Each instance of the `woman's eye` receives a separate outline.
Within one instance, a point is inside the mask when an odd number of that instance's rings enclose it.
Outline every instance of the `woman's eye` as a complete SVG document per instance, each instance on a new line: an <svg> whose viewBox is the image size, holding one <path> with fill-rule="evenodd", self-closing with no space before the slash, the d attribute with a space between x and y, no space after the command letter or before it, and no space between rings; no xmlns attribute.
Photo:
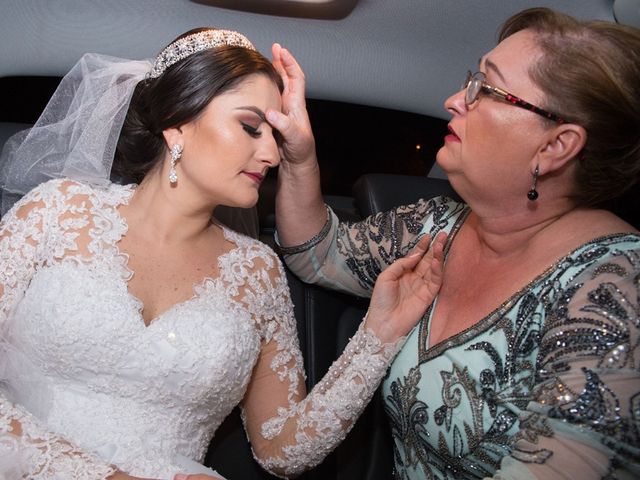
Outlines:
<svg viewBox="0 0 640 480"><path fill-rule="evenodd" d="M256 128L255 128L250 125L243 122L241 122L243 128L250 136L255 137L259 137L261 136L261 132Z"/></svg>

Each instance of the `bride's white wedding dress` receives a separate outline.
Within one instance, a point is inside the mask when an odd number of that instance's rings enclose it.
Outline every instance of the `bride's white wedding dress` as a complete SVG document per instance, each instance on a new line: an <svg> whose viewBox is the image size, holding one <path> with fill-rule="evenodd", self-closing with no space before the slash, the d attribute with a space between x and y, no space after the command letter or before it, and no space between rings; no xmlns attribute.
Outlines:
<svg viewBox="0 0 640 480"><path fill-rule="evenodd" d="M374 391L398 345L383 347L372 333L361 328L327 376L301 403L295 399L304 375L288 287L279 260L266 245L224 228L225 238L236 245L219 258L217 278L206 277L194 287L193 297L168 309L146 326L142 317L142 303L128 292L128 257L119 251L118 242L127 232L127 224L117 209L131 198L136 187L113 185L100 189L70 181L54 180L41 185L22 199L4 218L0 232L0 411L0 478L105 478L117 468L135 476L167 478L184 469L184 461L202 461L208 445L220 423L243 398L260 355L269 352L274 392L285 390L285 395L264 391L265 421L259 426L260 438L252 438L258 462L279 475L294 474L319 462L341 440ZM277 441L277 448L256 448L255 442ZM284 427L294 421L296 428Z"/></svg>

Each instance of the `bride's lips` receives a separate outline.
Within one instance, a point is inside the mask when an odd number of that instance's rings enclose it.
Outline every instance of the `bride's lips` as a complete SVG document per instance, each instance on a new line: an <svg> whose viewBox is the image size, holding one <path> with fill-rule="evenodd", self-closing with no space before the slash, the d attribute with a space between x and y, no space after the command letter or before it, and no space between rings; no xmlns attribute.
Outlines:
<svg viewBox="0 0 640 480"><path fill-rule="evenodd" d="M243 171L242 173L244 174L256 182L258 185L261 184L264 178L264 175L259 172L255 172Z"/></svg>
<svg viewBox="0 0 640 480"><path fill-rule="evenodd" d="M450 133L449 134L445 136L445 141L449 141L460 142L460 138L453 129L449 123L447 127Z"/></svg>

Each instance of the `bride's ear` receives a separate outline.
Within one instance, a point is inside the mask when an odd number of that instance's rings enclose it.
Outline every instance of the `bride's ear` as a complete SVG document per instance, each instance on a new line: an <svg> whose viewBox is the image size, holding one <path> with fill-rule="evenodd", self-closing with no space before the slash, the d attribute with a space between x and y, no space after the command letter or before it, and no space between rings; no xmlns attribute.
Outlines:
<svg viewBox="0 0 640 480"><path fill-rule="evenodd" d="M162 134L166 144L167 150L171 150L172 146L177 144L184 145L183 137L183 133L181 127L172 127L162 131Z"/></svg>

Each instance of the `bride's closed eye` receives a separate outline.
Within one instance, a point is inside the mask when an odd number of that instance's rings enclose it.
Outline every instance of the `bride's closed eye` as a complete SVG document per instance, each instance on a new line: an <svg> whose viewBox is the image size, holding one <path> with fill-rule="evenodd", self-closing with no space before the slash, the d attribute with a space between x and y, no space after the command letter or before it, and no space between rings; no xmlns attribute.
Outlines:
<svg viewBox="0 0 640 480"><path fill-rule="evenodd" d="M259 138L261 136L262 132L256 127L251 126L251 125L244 122L240 122L244 130L251 136L255 138Z"/></svg>

